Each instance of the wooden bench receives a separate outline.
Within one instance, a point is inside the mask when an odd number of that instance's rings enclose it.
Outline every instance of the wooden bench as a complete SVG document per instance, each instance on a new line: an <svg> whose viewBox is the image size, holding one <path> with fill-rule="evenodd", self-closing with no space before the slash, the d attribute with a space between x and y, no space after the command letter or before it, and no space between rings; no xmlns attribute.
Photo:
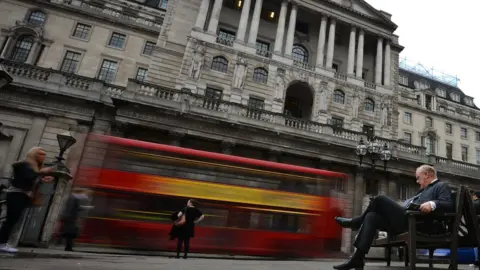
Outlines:
<svg viewBox="0 0 480 270"><path fill-rule="evenodd" d="M458 270L457 249L460 247L477 247L480 243L480 234L478 228L478 223L471 198L465 186L461 186L457 193L452 194L454 204L455 213L436 213L426 214L416 211L407 211L408 227L408 231L398 235L389 235L385 238L375 240L372 247L381 247L385 248L385 257L381 260L386 261L388 267L391 263L391 251L393 247L404 247L406 251L405 254L405 266L410 267L407 269L415 269L417 263L424 262L417 257L417 249L425 249L429 250L429 258L426 262L433 268L433 253L435 249L444 248L451 250L450 263L450 269ZM446 228L442 231L437 230L434 234L417 230L420 223L433 224L434 221L437 224L441 224ZM467 235L459 236L459 230L462 217L465 217L466 227L468 231Z"/></svg>

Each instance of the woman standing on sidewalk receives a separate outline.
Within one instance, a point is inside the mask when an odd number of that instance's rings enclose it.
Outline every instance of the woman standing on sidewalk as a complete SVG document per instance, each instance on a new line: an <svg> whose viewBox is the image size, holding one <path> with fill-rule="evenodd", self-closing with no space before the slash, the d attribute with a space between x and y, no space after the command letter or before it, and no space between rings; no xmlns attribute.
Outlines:
<svg viewBox="0 0 480 270"><path fill-rule="evenodd" d="M194 237L194 228L195 224L203 220L204 216L202 212L194 206L197 206L197 202L191 198L187 203L187 207L185 207L182 211L178 213L179 220L182 220L182 216L184 219L184 223L176 228L176 236L178 237L177 248L177 254L176 258L179 258L180 252L181 252L182 244L184 245L184 254L183 258L186 259L189 251L190 239Z"/></svg>
<svg viewBox="0 0 480 270"><path fill-rule="evenodd" d="M6 203L7 207L7 213L6 220L3 224L0 230L0 251L16 253L17 249L10 247L7 243L14 227L21 217L25 209L31 205L35 195L36 186L40 181L45 182L49 182L53 180L52 176L47 175L53 171L53 168L42 168L46 157L46 153L44 149L40 147L33 147L28 151L25 159L17 162L12 165L13 169L13 178L11 182L11 186L7 193Z"/></svg>

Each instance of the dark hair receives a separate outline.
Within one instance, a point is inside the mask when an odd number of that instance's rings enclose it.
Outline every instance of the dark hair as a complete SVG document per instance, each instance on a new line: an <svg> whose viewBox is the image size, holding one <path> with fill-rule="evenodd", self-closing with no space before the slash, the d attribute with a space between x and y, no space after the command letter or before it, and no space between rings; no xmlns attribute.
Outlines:
<svg viewBox="0 0 480 270"><path fill-rule="evenodd" d="M194 206L197 206L198 205L198 201L194 199L189 199L190 203Z"/></svg>

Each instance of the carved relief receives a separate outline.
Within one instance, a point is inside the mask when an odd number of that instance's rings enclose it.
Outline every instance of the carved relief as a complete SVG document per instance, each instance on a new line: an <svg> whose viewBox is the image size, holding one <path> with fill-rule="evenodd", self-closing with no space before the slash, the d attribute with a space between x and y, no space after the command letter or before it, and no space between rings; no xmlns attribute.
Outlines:
<svg viewBox="0 0 480 270"><path fill-rule="evenodd" d="M192 59L192 63L190 68L189 75L192 79L198 80L200 76L200 72L202 67L204 63L205 46L201 44L197 44L193 52Z"/></svg>
<svg viewBox="0 0 480 270"><path fill-rule="evenodd" d="M275 94L274 99L279 101L283 100L283 97L285 89L285 70L281 69L277 69L275 83Z"/></svg>
<svg viewBox="0 0 480 270"><path fill-rule="evenodd" d="M318 114L321 112L325 112L327 111L328 103L328 96L329 94L328 83L324 81L323 81L319 83L318 98L318 110L319 110L317 114Z"/></svg>
<svg viewBox="0 0 480 270"><path fill-rule="evenodd" d="M354 119L358 119L358 115L359 107L361 99L361 97L360 93L358 89L355 89L354 92L352 100L352 118Z"/></svg>
<svg viewBox="0 0 480 270"><path fill-rule="evenodd" d="M233 77L233 87L239 89L243 89L246 76L247 72L247 62L244 58L240 57L239 57L236 64Z"/></svg>
<svg viewBox="0 0 480 270"><path fill-rule="evenodd" d="M382 127L388 127L390 123L389 118L389 111L390 101L386 98L382 101L381 105L380 118L380 122Z"/></svg>

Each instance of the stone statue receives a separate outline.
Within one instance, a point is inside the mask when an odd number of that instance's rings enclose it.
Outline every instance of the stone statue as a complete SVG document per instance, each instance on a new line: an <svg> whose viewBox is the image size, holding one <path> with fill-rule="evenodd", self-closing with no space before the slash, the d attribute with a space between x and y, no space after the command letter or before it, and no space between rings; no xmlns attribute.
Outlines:
<svg viewBox="0 0 480 270"><path fill-rule="evenodd" d="M243 89L244 84L247 72L247 61L244 59L240 57L239 58L235 67L233 79L233 87L239 89Z"/></svg>
<svg viewBox="0 0 480 270"><path fill-rule="evenodd" d="M323 81L320 83L319 100L319 111L325 112L327 111L328 103L328 83Z"/></svg>
<svg viewBox="0 0 480 270"><path fill-rule="evenodd" d="M387 125L388 127L388 106L386 101L385 101L381 104L380 121L381 125L386 127Z"/></svg>
<svg viewBox="0 0 480 270"><path fill-rule="evenodd" d="M285 85L284 72L282 69L277 69L276 80L275 96L274 97L275 100L282 100L285 89Z"/></svg>
<svg viewBox="0 0 480 270"><path fill-rule="evenodd" d="M358 118L358 114L360 102L360 95L358 90L355 90L353 95L352 104L352 117L353 119L357 119Z"/></svg>
<svg viewBox="0 0 480 270"><path fill-rule="evenodd" d="M202 45L198 44L194 50L192 58L192 63L190 69L190 77L191 77L196 80L200 78L200 72L204 62L205 47Z"/></svg>

